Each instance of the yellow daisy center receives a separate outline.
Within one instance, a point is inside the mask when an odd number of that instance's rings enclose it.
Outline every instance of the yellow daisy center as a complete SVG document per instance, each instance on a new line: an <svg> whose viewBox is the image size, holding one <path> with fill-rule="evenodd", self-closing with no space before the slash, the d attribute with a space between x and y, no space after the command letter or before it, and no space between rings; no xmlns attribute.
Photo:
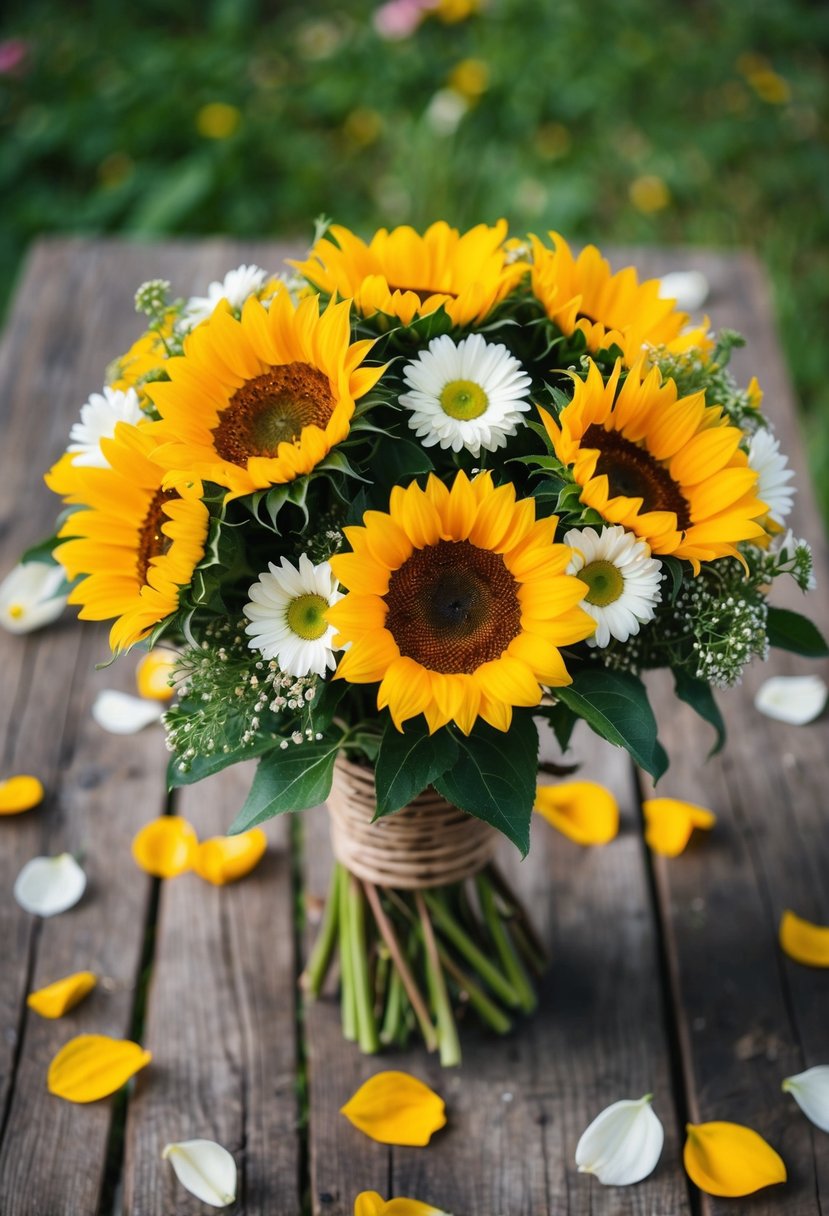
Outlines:
<svg viewBox="0 0 829 1216"><path fill-rule="evenodd" d="M306 641L315 641L324 635L328 627L325 614L329 606L328 601L321 595L309 593L295 598L289 604L286 615L287 623L292 632Z"/></svg>
<svg viewBox="0 0 829 1216"><path fill-rule="evenodd" d="M295 441L306 427L313 425L325 429L335 406L328 379L322 372L305 363L290 363L275 367L245 383L234 393L213 431L216 451L225 460L244 467L251 457L272 457L277 455L280 443Z"/></svg>
<svg viewBox="0 0 829 1216"><path fill-rule="evenodd" d="M391 575L385 601L388 607L386 626L402 654L434 672L472 674L483 664L500 657L514 638L521 632L521 609L517 594L518 584L507 568L501 555L478 547L465 541L444 541L416 551Z"/></svg>
<svg viewBox="0 0 829 1216"><path fill-rule="evenodd" d="M487 409L489 402L486 392L476 383L468 380L460 379L447 382L440 395L440 404L445 414L457 420L470 420L480 417Z"/></svg>
<svg viewBox="0 0 829 1216"><path fill-rule="evenodd" d="M582 443L585 448L598 449L600 453L596 466L596 476L607 476L610 497L622 496L642 499L642 512L661 511L673 512L676 517L678 529L685 530L691 526L690 509L678 486L664 467L658 463L648 451L614 431L608 431L598 424L592 424L587 428Z"/></svg>
<svg viewBox="0 0 829 1216"><path fill-rule="evenodd" d="M609 560L599 559L589 563L577 573L577 577L588 584L589 589L584 599L593 606L604 607L616 601L624 592L624 579L618 568Z"/></svg>
<svg viewBox="0 0 829 1216"><path fill-rule="evenodd" d="M140 584L145 584L152 559L165 554L171 548L172 540L162 532L162 526L166 521L167 517L163 509L166 503L179 497L176 492L159 488L152 497L139 531L136 558L137 573Z"/></svg>

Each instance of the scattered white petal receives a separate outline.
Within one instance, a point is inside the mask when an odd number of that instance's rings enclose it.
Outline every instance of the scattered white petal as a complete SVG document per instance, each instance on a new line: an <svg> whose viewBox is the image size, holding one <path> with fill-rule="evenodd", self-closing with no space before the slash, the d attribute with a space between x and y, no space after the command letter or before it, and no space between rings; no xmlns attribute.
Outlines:
<svg viewBox="0 0 829 1216"><path fill-rule="evenodd" d="M782 1084L782 1090L791 1094L805 1115L819 1128L825 1132L829 1132L829 1065L819 1065L798 1074L785 1078Z"/></svg>
<svg viewBox="0 0 829 1216"><path fill-rule="evenodd" d="M66 595L58 593L65 587L65 573L62 567L42 562L17 563L0 584L0 622L9 632L21 634L35 630L53 622L59 618L66 606Z"/></svg>
<svg viewBox="0 0 829 1216"><path fill-rule="evenodd" d="M86 875L72 855L66 853L53 857L37 857L26 863L18 875L14 887L14 896L18 904L28 912L44 917L49 917L63 912L74 906L81 899L86 887Z"/></svg>
<svg viewBox="0 0 829 1216"><path fill-rule="evenodd" d="M648 544L619 524L596 531L593 527L568 530L563 541L575 551L566 572L583 580L590 588L580 606L597 622L595 634L587 639L588 645L602 648L608 646L612 638L624 642L639 632L641 625L652 620L661 597L662 564L658 559L652 558Z"/></svg>
<svg viewBox="0 0 829 1216"><path fill-rule="evenodd" d="M663 299L673 299L679 309L691 312L695 311L702 307L708 297L710 289L708 279L701 271L690 271L672 272L661 277L659 293Z"/></svg>
<svg viewBox="0 0 829 1216"><path fill-rule="evenodd" d="M337 630L324 618L327 609L342 598L329 563L313 564L306 554L302 554L296 567L283 556L279 567L269 562L269 567L249 589L250 601L242 608L249 622L244 631L250 638L249 647L259 651L265 659L276 660L284 673L301 678L313 673L323 677L327 669L336 667L332 643Z"/></svg>
<svg viewBox="0 0 829 1216"><path fill-rule="evenodd" d="M102 393L93 393L80 411L80 421L73 424L70 433L70 441L67 451L73 455L73 465L104 468L109 467L109 463L101 448L101 440L112 438L118 422L126 422L135 426L145 417L136 391L131 388L125 391L104 387Z"/></svg>
<svg viewBox="0 0 829 1216"><path fill-rule="evenodd" d="M822 713L827 701L827 686L821 678L815 675L798 677L773 676L765 681L756 694L754 701L755 707L766 716L793 725L802 725L812 722Z"/></svg>
<svg viewBox="0 0 829 1216"><path fill-rule="evenodd" d="M760 428L752 435L748 450L748 465L758 474L757 495L768 508L768 513L772 521L780 527L792 509L795 488L789 484L795 476L794 470L788 467L788 458L780 450L779 442L768 429Z"/></svg>
<svg viewBox="0 0 829 1216"><path fill-rule="evenodd" d="M191 1193L203 1202L215 1207L225 1207L235 1202L237 1183L237 1166L230 1152L215 1142L203 1138L166 1145L162 1154L163 1159L169 1160L181 1184Z"/></svg>
<svg viewBox="0 0 829 1216"><path fill-rule="evenodd" d="M638 1101L622 1100L610 1105L597 1116L582 1135L576 1150L576 1164L580 1172L594 1174L602 1184L619 1186L633 1184L647 1177L654 1169L661 1154L664 1138L664 1130L651 1105L652 1095L647 1095Z"/></svg>
<svg viewBox="0 0 829 1216"><path fill-rule="evenodd" d="M92 715L97 724L111 733L124 735L137 733L149 725L160 721L163 711L160 702L141 698L114 690L103 690L98 695L92 707Z"/></svg>

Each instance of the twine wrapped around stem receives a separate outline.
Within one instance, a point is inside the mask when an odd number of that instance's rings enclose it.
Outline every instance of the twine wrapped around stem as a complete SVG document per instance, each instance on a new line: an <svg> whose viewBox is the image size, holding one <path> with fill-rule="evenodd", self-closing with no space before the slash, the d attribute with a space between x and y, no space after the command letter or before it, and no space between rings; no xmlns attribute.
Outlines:
<svg viewBox="0 0 829 1216"><path fill-rule="evenodd" d="M408 806L388 817L372 822L377 807L373 769L352 762L341 756L336 761L333 786L328 801L332 844L335 856L352 874L377 886L413 890L443 886L458 882L479 872L493 856L498 839L498 833L487 824L453 806L430 788L414 799Z"/></svg>

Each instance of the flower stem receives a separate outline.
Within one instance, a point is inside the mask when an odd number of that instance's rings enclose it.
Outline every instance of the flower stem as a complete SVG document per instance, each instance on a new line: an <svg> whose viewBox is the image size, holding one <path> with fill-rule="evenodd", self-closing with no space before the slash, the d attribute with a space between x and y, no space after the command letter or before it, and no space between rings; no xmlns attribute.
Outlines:
<svg viewBox="0 0 829 1216"><path fill-rule="evenodd" d="M349 930L353 987L356 1010L357 1036L361 1050L368 1055L379 1051L379 1042L374 1014L366 946L365 917L365 902L362 888L358 880L349 873L346 878L347 896L349 907Z"/></svg>
<svg viewBox="0 0 829 1216"><path fill-rule="evenodd" d="M300 984L304 992L313 998L318 997L329 968L339 927L339 893L340 867L336 864L333 868L321 924L310 957L300 978Z"/></svg>
<svg viewBox="0 0 829 1216"><path fill-rule="evenodd" d="M452 977L483 1021L495 1032L502 1035L508 1033L512 1026L511 1019L451 958L447 953L439 948L440 957L445 969Z"/></svg>
<svg viewBox="0 0 829 1216"><path fill-rule="evenodd" d="M434 1051L437 1047L437 1036L424 999L419 990L401 949L392 925L384 910L376 886L365 880L363 885L379 931L391 955L396 971L399 975L418 1020L427 1050Z"/></svg>
<svg viewBox="0 0 829 1216"><path fill-rule="evenodd" d="M514 910L517 923L514 927L520 929L520 937L526 946L526 953L535 971L540 975L549 964L548 954L536 931L532 921L525 907L495 862L491 861L487 867L486 872L494 887L505 903Z"/></svg>
<svg viewBox="0 0 829 1216"><path fill-rule="evenodd" d="M349 1041L355 1041L357 1037L357 1018L353 976L352 955L350 936L350 913L348 895L348 875L344 868L337 862L339 915L338 916L341 995L340 999L343 1037Z"/></svg>
<svg viewBox="0 0 829 1216"><path fill-rule="evenodd" d="M469 962L483 982L509 1007L518 1007L521 1001L513 986L476 945L454 919L434 891L424 891L423 898L437 925L464 958Z"/></svg>
<svg viewBox="0 0 829 1216"><path fill-rule="evenodd" d="M427 977L432 1003L436 1016L438 1032L438 1042L441 1064L445 1067L460 1065L461 1055L459 1039L432 925L423 895L420 891L415 891L415 899L424 939Z"/></svg>
<svg viewBox="0 0 829 1216"><path fill-rule="evenodd" d="M393 967L391 973L388 989L383 1023L379 1036L381 1043L388 1045L394 1042L397 1035L400 1022L402 1006L403 986L399 971Z"/></svg>
<svg viewBox="0 0 829 1216"><path fill-rule="evenodd" d="M485 922L493 941L504 972L511 983L519 999L519 1007L526 1013L532 1012L537 1004L537 998L534 990L528 979L508 930L499 912L490 882L484 873L479 873L476 877L476 886Z"/></svg>

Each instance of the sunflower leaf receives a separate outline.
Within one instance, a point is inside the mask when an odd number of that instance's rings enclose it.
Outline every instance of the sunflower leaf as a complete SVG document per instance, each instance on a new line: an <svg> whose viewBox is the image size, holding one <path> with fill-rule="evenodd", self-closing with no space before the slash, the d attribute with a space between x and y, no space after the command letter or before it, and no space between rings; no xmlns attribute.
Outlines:
<svg viewBox="0 0 829 1216"><path fill-rule="evenodd" d="M332 786L334 763L342 740L331 742L308 742L297 745L291 744L285 749L278 747L268 753L260 760L254 780L245 803L228 830L228 835L236 835L283 813L303 810L324 803Z"/></svg>
<svg viewBox="0 0 829 1216"><path fill-rule="evenodd" d="M431 781L435 789L450 802L498 829L526 856L529 848L529 833L535 796L538 749L538 734L531 714L518 712L514 716L509 733L505 734L479 721L468 737L454 733L459 758L450 769Z"/></svg>
<svg viewBox="0 0 829 1216"><path fill-rule="evenodd" d="M829 656L829 648L819 629L807 618L798 613L785 609L770 606L768 610L767 633L769 645L808 657L819 658Z"/></svg>
<svg viewBox="0 0 829 1216"><path fill-rule="evenodd" d="M453 765L458 755L458 746L448 730L442 729L431 736L422 715L407 723L404 732L398 731L389 716L381 741L376 763L377 808L375 819L388 815L405 806Z"/></svg>
<svg viewBox="0 0 829 1216"><path fill-rule="evenodd" d="M558 698L584 719L595 732L613 744L625 748L637 764L658 780L668 767L668 758L657 737L657 726L643 683L630 673L588 667L576 672L571 685L555 689Z"/></svg>
<svg viewBox="0 0 829 1216"><path fill-rule="evenodd" d="M379 459L376 470L379 483L388 487L400 484L417 475L433 471L434 465L426 450L419 443L415 443L407 439L395 438L393 443L385 443L382 448L382 455Z"/></svg>
<svg viewBox="0 0 829 1216"><path fill-rule="evenodd" d="M726 731L725 724L710 687L705 681L691 676L681 668L673 671L676 696L690 706L699 716L713 727L717 736L715 744L709 753L709 758L721 751L726 739Z"/></svg>

